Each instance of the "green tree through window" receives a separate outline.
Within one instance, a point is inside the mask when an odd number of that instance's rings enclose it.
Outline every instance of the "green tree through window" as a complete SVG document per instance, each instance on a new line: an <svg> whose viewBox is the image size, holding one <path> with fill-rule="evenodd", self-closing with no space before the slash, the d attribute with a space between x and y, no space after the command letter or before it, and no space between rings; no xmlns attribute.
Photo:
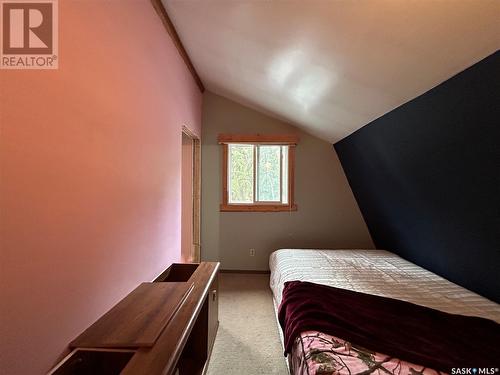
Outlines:
<svg viewBox="0 0 500 375"><path fill-rule="evenodd" d="M234 144L228 144L228 199L230 204L246 204L269 203L288 204L288 163L289 145Z"/></svg>

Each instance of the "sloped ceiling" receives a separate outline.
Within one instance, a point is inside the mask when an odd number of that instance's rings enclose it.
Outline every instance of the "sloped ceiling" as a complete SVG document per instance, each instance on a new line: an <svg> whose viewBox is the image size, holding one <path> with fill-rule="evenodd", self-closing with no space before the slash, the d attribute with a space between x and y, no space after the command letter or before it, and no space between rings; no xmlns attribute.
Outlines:
<svg viewBox="0 0 500 375"><path fill-rule="evenodd" d="M201 79L208 90L289 122L331 142L339 140L378 117L421 94L499 49L500 45L500 0L359 0L355 1L317 0L271 0L265 1L237 0L163 0L164 5Z"/></svg>

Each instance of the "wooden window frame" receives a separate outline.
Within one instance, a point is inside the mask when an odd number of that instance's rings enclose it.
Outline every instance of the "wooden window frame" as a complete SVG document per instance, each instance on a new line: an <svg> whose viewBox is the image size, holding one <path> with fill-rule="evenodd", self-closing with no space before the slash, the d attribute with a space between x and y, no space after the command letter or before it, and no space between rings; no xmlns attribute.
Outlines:
<svg viewBox="0 0 500 375"><path fill-rule="evenodd" d="M295 149L298 143L299 139L296 135L291 134L277 135L270 135L258 134L248 135L218 134L218 143L222 145L222 202L220 205L220 211L227 212L272 212L297 211L297 206L295 203L294 189L295 165ZM267 203L251 204L229 203L228 196L228 144L234 144L245 143L255 145L265 144L266 145L273 145L288 146L288 204ZM257 178L254 174L254 184ZM254 164L257 163L254 156ZM256 188L254 185L254 194Z"/></svg>

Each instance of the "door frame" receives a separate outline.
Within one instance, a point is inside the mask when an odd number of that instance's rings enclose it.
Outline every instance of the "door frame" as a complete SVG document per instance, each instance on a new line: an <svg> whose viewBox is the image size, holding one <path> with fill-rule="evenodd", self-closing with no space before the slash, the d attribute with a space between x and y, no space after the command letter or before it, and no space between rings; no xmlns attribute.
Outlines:
<svg viewBox="0 0 500 375"><path fill-rule="evenodd" d="M201 262L201 142L199 137L184 124L182 127L182 133L191 139L193 144L193 219L193 226L192 224L193 231L192 236L193 242L192 247L191 262L196 263Z"/></svg>

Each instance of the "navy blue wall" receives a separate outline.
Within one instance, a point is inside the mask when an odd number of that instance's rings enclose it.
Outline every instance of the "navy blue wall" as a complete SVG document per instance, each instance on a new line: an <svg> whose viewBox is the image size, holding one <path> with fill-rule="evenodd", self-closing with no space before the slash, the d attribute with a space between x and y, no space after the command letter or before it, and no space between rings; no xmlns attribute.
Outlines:
<svg viewBox="0 0 500 375"><path fill-rule="evenodd" d="M377 248L387 249L454 282L500 303L500 52L497 52L422 95L379 118L334 145Z"/></svg>

